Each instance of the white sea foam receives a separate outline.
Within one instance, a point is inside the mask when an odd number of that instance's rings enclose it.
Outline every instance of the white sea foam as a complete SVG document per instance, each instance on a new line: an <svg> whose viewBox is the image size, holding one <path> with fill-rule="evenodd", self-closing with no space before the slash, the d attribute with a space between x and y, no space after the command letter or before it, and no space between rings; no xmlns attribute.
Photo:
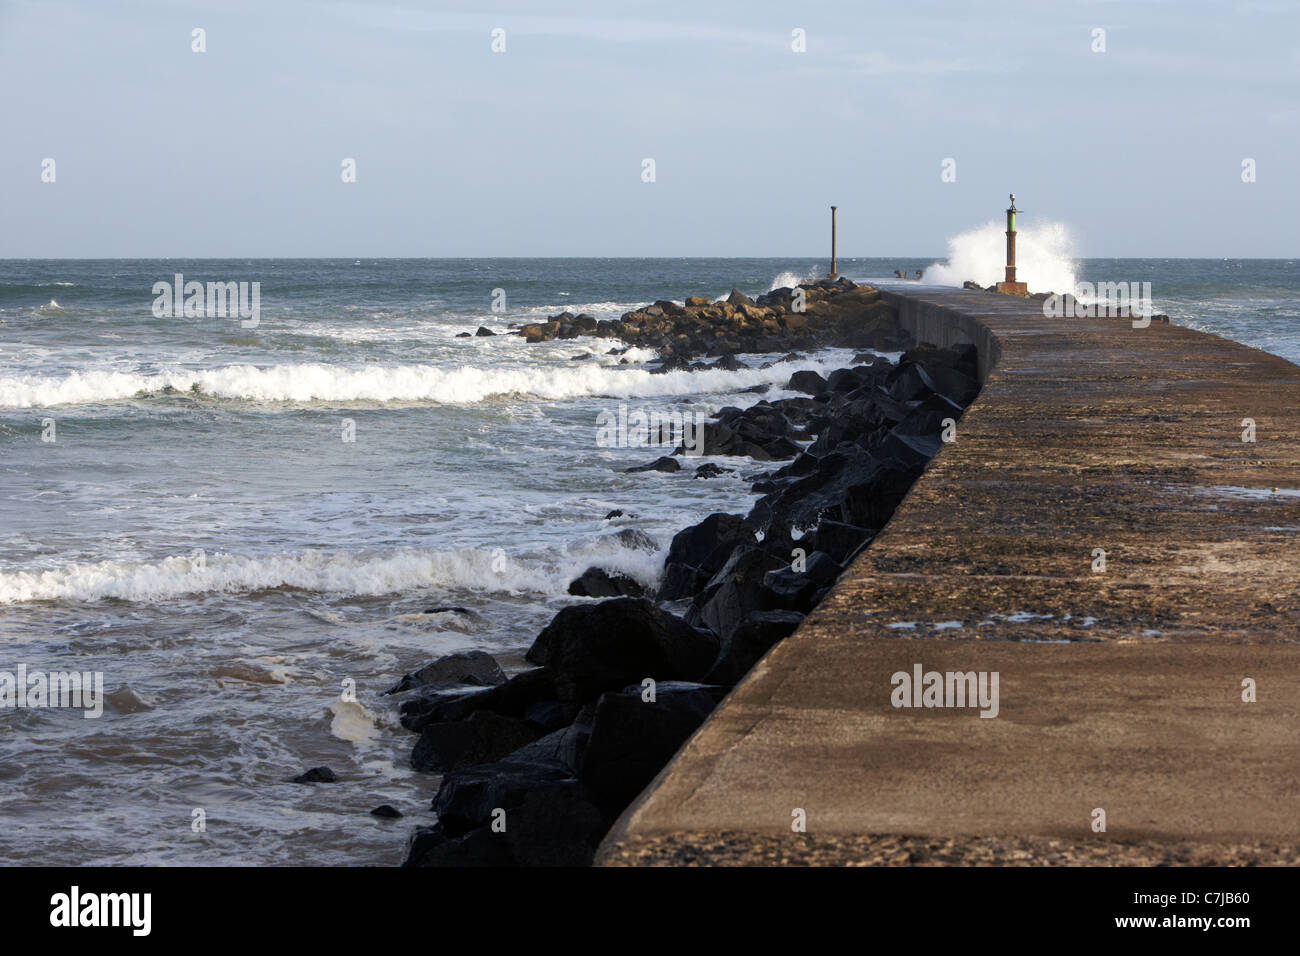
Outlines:
<svg viewBox="0 0 1300 956"><path fill-rule="evenodd" d="M42 601L85 601L116 599L142 602L173 599L195 594L218 592L234 593L276 588L290 588L330 594L372 596L432 587L455 587L482 591L554 593L558 578L553 570L527 566L503 554L485 550L449 551L406 550L384 553L330 553L308 550L301 552L253 557L219 553L207 555L201 564L188 556L175 556L152 562L108 560L89 564L74 564L46 570L0 570L0 605Z"/></svg>
<svg viewBox="0 0 1300 956"><path fill-rule="evenodd" d="M356 367L319 364L278 365L262 368L250 365L237 365L201 370L180 369L156 373L98 370L76 372L66 376L0 376L0 407L23 408L112 402L165 391L193 392L216 398L263 402L403 402L443 404L474 404L494 396L518 394L549 400L597 396L639 398L733 391L760 384L780 384L799 368L828 369L826 361L782 362L766 370L671 372L655 376L644 369L598 365L506 368L418 365Z"/></svg>
<svg viewBox="0 0 1300 956"><path fill-rule="evenodd" d="M44 569L0 571L0 605L48 601L93 601L111 599L144 602L172 600L205 593L243 593L268 589L286 588L338 596L376 596L432 588L462 589L490 593L564 595L570 581L592 565L623 572L648 585L657 581L663 552L656 554L626 546L610 535L574 543L556 560L524 561L499 549L426 550L408 549L386 552L325 552L314 550L256 556L209 553L199 562L192 556L173 556L154 561L109 560Z"/></svg>
<svg viewBox="0 0 1300 956"><path fill-rule="evenodd" d="M802 272L788 271L782 271L773 279L768 291L772 291L781 288L793 288L804 282L817 278L816 267L811 266Z"/></svg>
<svg viewBox="0 0 1300 956"><path fill-rule="evenodd" d="M1031 292L1071 292L1075 289L1077 264L1073 252L1073 243L1067 228L1058 222L1018 228L1016 252L1018 279L1027 283ZM947 261L934 263L924 270L923 281L939 285L960 286L969 279L986 286L1004 279L1006 260L1005 222L991 221L983 225L959 234L948 240L949 253Z"/></svg>

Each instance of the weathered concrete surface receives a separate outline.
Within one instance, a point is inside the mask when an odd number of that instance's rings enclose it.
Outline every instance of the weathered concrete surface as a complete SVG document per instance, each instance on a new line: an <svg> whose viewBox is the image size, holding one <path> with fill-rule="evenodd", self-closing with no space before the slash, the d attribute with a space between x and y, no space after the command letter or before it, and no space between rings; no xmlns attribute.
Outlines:
<svg viewBox="0 0 1300 956"><path fill-rule="evenodd" d="M1044 319L1039 303L979 292L926 292L900 292L901 315L930 341L979 343L987 376L984 390L888 526L799 630L760 662L613 828L597 857L603 863L832 863L1295 862L1300 822L1300 367L1265 353L1171 324L1135 329L1127 319ZM1000 713L983 720L971 709L894 709L890 675L919 663L927 670L999 671ZM807 834L790 832L795 808L806 812ZM1258 701L1242 702L1243 679L1256 680ZM1245 418L1256 422L1256 443L1241 441ZM1104 834L1091 829L1096 807L1108 814ZM1106 551L1105 572L1093 571L1095 548Z"/></svg>

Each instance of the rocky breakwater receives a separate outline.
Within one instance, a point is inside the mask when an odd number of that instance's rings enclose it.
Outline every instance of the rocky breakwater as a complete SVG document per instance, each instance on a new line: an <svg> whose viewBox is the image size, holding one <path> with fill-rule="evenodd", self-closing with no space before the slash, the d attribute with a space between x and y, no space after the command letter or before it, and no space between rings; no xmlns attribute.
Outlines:
<svg viewBox="0 0 1300 956"><path fill-rule="evenodd" d="M842 278L777 289L753 299L734 289L727 298L712 302L704 296L688 296L682 305L665 299L626 314L617 320L598 320L587 314L561 313L542 322L513 327L513 331L531 343L589 336L616 339L633 346L656 349L661 360L661 370L684 367L692 358L835 347L893 349L905 346L907 339L898 329L895 313L876 290Z"/></svg>
<svg viewBox="0 0 1300 956"><path fill-rule="evenodd" d="M826 377L799 371L786 386L800 396L721 410L703 429L704 454L744 455L779 465L751 481L759 498L747 514L714 514L674 536L654 596L585 601L560 610L526 652L532 668L507 679L489 656L480 653L447 657L403 678L392 692L408 695L399 706L402 724L419 735L411 758L414 769L442 774L432 805L438 823L417 829L409 842L406 865L586 865L607 829L734 686L771 647L798 627L860 550L868 546L938 449L949 420L955 421L979 390L974 348L942 349L920 343L895 362L870 354ZM654 315L657 332L639 341L668 352L669 361L739 348L760 352L825 344L885 345L907 338L872 289L822 282L802 287L812 319L792 329L789 312L691 305ZM643 310L624 317L620 338L650 325ZM797 303L799 290L786 289L758 300ZM737 331L755 324L775 331L746 338ZM719 329L695 320L711 308Z"/></svg>

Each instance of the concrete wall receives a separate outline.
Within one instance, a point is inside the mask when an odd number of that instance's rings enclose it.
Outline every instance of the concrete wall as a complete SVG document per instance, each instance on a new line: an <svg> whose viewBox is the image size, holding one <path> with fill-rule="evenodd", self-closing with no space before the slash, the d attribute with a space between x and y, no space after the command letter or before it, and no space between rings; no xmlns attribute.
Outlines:
<svg viewBox="0 0 1300 956"><path fill-rule="evenodd" d="M928 343L945 347L957 345L974 344L978 350L979 378L982 385L1001 357L1001 345L993 331L974 315L941 305L886 290L881 290L882 298L898 309L900 324L914 335L918 343Z"/></svg>

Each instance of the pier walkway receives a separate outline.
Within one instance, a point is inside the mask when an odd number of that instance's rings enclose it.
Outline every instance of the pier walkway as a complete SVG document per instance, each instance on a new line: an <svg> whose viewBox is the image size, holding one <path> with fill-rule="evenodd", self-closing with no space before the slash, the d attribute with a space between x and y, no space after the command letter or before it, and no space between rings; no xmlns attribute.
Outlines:
<svg viewBox="0 0 1300 956"><path fill-rule="evenodd" d="M600 848L598 863L1007 863L1300 862L1300 367L1266 353L1172 324L1135 328L1127 318L1045 318L1039 302L974 291L941 291L901 285L885 290L921 341L979 346L984 389L885 529L802 625L753 669L617 823ZM988 720L974 707L894 707L894 673L912 674L920 671L998 673L997 715Z"/></svg>

